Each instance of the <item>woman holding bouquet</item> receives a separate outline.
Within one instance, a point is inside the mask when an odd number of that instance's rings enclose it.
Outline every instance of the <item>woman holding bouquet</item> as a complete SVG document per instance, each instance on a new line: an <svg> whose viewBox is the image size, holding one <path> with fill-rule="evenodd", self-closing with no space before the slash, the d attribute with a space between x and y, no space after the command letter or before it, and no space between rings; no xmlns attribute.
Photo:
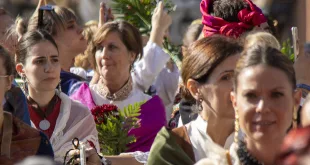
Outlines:
<svg viewBox="0 0 310 165"><path fill-rule="evenodd" d="M34 31L30 31L23 35L17 46L16 57L16 70L25 82L23 88L28 101L28 106L30 114L31 125L46 134L50 140L55 154L55 160L62 163L67 151L72 148L72 139L76 138L85 143L88 149L92 148L93 145L98 152L99 150L98 135L93 117L87 108L81 104L72 100L66 95L56 88L59 84L60 80L60 65L58 48L52 37L46 31L40 30L36 30ZM90 156L88 161L92 161L92 156ZM98 158L95 153L95 158Z"/></svg>
<svg viewBox="0 0 310 165"><path fill-rule="evenodd" d="M151 97L143 93L143 92L134 81L135 81L131 74L131 71L135 62L142 58L143 54L142 40L139 31L132 25L124 21L115 21L104 24L101 28L99 28L93 41L93 44L90 51L92 52L95 63L96 69L100 75L100 79L97 84L89 86L86 84L82 84L81 87L70 97L80 101L92 109L96 106L100 106L104 104L114 104L121 110L128 105L144 101L148 101ZM134 130L133 134L137 137L137 142L129 146L129 151L149 151L151 145L159 129L166 124L165 111L160 99L154 103L154 105L146 109L142 109L140 118L141 119L141 127Z"/></svg>

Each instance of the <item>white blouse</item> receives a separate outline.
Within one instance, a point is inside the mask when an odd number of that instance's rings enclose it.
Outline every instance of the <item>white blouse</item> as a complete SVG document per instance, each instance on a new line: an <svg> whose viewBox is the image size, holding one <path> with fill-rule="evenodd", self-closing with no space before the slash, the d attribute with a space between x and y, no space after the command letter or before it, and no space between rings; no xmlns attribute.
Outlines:
<svg viewBox="0 0 310 165"><path fill-rule="evenodd" d="M58 162L63 163L64 157L68 150L72 149L72 139L77 138L82 142L86 144L86 147L90 147L87 141L91 141L95 146L97 151L101 151L100 150L98 139L98 134L95 123L93 117L87 107L78 102L71 100L65 93L61 93L56 90L56 94L58 95L61 100L60 111L59 115L58 115L54 131L50 139L51 144L54 151L55 161ZM31 126L36 128L32 121L31 122Z"/></svg>
<svg viewBox="0 0 310 165"><path fill-rule="evenodd" d="M156 78L163 69L170 58L170 56L163 51L161 47L160 47L155 43L149 41L142 51L144 51L144 55L142 59L136 63L135 62L134 72L132 72L133 84L134 84L143 91L146 91L154 82Z"/></svg>
<svg viewBox="0 0 310 165"><path fill-rule="evenodd" d="M185 125L187 129L187 132L191 142L195 157L195 160L198 161L204 158L208 157L209 154L212 149L210 149L210 143L213 143L211 144L216 145L220 147L219 145L215 144L209 135L207 135L207 121L204 121L200 115L198 115L197 119ZM233 144L234 138L234 133L232 133L226 140L224 147L225 149L229 149L232 144Z"/></svg>

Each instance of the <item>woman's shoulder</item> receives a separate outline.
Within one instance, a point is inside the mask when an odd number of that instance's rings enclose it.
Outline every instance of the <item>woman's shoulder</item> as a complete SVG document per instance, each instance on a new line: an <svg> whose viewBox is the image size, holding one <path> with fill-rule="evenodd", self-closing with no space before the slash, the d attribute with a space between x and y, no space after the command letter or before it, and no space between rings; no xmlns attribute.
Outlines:
<svg viewBox="0 0 310 165"><path fill-rule="evenodd" d="M156 164L194 164L194 162L192 158L185 152L183 147L177 142L177 140L179 136L175 134L175 130L173 131L170 130L165 127L163 127L158 133L151 148L151 150L149 156L148 163L149 165Z"/></svg>

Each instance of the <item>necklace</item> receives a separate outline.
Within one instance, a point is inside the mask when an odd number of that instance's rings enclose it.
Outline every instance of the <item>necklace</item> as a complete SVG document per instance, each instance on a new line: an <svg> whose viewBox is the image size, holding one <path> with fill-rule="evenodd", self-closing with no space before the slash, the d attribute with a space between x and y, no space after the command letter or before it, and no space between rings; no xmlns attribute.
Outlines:
<svg viewBox="0 0 310 165"><path fill-rule="evenodd" d="M50 123L47 119L47 118L52 112L54 108L54 107L58 100L58 96L55 94L52 99L48 104L46 110L47 111L43 111L35 101L29 96L28 96L27 100L30 106L31 106L35 113L37 113L42 119L39 123L39 128L44 131L50 128Z"/></svg>
<svg viewBox="0 0 310 165"><path fill-rule="evenodd" d="M240 140L239 145L237 150L237 154L242 165L264 165L264 164L260 162L247 151L249 150L247 150L245 142L241 141Z"/></svg>
<svg viewBox="0 0 310 165"><path fill-rule="evenodd" d="M132 81L131 77L130 77L123 87L119 90L113 94L109 93L107 87L101 82L102 83L98 83L98 91L100 95L111 101L121 101L126 99L129 95L132 90Z"/></svg>

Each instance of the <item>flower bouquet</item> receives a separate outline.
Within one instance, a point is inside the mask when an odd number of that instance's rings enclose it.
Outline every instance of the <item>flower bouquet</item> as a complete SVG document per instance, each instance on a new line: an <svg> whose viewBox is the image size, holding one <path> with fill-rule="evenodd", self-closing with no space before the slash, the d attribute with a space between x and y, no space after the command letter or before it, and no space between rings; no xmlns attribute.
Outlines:
<svg viewBox="0 0 310 165"><path fill-rule="evenodd" d="M118 155L123 152L127 151L127 145L135 142L137 138L132 135L128 136L128 131L132 129L140 127L138 116L140 116L140 107L145 102L140 102L133 105L126 106L123 110L119 110L117 106L109 104L105 104L101 106L97 106L92 109L91 112L93 116L96 123L96 128L97 128L100 147L101 153L104 155Z"/></svg>

